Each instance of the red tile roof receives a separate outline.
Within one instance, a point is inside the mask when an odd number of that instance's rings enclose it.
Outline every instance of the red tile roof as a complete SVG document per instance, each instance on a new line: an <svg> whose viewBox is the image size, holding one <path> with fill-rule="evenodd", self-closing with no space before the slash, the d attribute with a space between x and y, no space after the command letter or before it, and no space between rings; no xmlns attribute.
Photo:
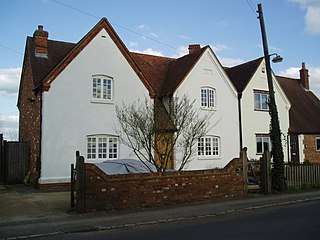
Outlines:
<svg viewBox="0 0 320 240"><path fill-rule="evenodd" d="M303 88L300 84L299 79L287 78L288 77L277 76L277 79L281 87L285 93L291 104L291 107L289 111L289 132L299 134L320 134L320 100L310 91Z"/></svg>

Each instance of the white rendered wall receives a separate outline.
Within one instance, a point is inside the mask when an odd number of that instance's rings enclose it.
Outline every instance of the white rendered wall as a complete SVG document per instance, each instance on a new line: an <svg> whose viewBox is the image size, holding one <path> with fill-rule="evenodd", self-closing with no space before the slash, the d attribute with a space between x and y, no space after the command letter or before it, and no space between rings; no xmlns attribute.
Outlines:
<svg viewBox="0 0 320 240"><path fill-rule="evenodd" d="M220 137L220 156L214 157L199 156L196 154L192 159L189 164L185 166L185 170L206 169L219 167L219 168L223 167L234 158L239 156L239 126L238 117L237 96L235 91L217 60L209 48L203 55L183 82L177 89L176 96L180 96L187 95L191 100L195 100L195 106L201 108L200 93L202 87L211 87L215 89L216 93L216 107L213 115L211 119L211 125L213 127L207 135ZM176 157L179 158L179 153L176 151ZM205 113L209 110L201 110Z"/></svg>
<svg viewBox="0 0 320 240"><path fill-rule="evenodd" d="M256 143L256 134L269 134L270 118L269 111L258 111L254 110L254 90L261 90L268 91L268 86L267 81L266 72L263 73L264 68L264 61L258 68L256 72L247 86L244 91L241 102L242 106L242 118L243 146L248 148L247 154L249 159L260 159L261 154L257 154ZM283 134L282 139L283 139L282 143L283 147L284 159L286 162L288 159L288 151L287 136L289 125L289 112L290 104L287 99L273 75L273 82L275 94L275 98L279 117L280 127Z"/></svg>
<svg viewBox="0 0 320 240"><path fill-rule="evenodd" d="M42 121L41 162L41 174L40 183L70 182L70 164L75 162L75 153L78 149L81 155L86 156L86 136L96 134L105 134L116 135L114 128L119 126L115 111L115 106L120 105L124 102L133 102L139 98L143 99L149 95L147 90L127 61L118 49L105 30L103 28L82 51L61 73L52 83L49 91L43 93ZM113 77L114 83L114 91L113 101L109 104L92 102L92 75L99 74ZM119 158L127 157L136 158L132 151L122 144L120 144Z"/></svg>

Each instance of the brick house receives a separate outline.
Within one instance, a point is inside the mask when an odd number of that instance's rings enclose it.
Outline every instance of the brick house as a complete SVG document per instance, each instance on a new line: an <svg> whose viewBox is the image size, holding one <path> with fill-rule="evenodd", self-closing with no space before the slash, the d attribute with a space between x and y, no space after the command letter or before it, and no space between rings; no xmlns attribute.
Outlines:
<svg viewBox="0 0 320 240"><path fill-rule="evenodd" d="M294 163L310 162L313 163L320 163L320 101L309 88L309 78L308 71L305 66L305 63L302 63L302 67L300 70L300 78L296 79L279 76L277 76L278 81L283 89L291 104L291 107L289 111L289 119L290 119L288 132L289 134L289 144L290 160Z"/></svg>
<svg viewBox="0 0 320 240"><path fill-rule="evenodd" d="M49 34L40 25L31 38L27 36L18 100L19 118L19 140L29 141L31 147L30 182L41 187L63 187L70 183L70 164L74 162L76 149L86 156L86 161L94 163L110 159L135 158L134 152L122 143L114 130L119 124L116 115L115 106L147 97L165 110L165 103L178 95L188 95L203 112L212 111L216 112L210 121L216 126L198 143L198 155L194 157L186 169L190 170L223 167L239 153L237 93L220 63L209 46L201 47L197 44L189 46L189 54L179 58L169 58L130 52L121 40L106 18L102 18L77 44L48 39ZM179 153L174 153L173 169Z"/></svg>

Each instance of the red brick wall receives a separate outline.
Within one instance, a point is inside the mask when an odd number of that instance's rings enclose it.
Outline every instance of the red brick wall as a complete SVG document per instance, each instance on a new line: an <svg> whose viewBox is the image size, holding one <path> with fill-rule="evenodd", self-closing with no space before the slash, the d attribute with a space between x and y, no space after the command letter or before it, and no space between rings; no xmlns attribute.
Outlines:
<svg viewBox="0 0 320 240"><path fill-rule="evenodd" d="M305 161L307 161L313 163L320 163L320 152L318 151L316 151L316 137L320 137L320 135L304 135L304 139L303 143L305 147L304 149Z"/></svg>
<svg viewBox="0 0 320 240"><path fill-rule="evenodd" d="M18 101L19 117L19 139L22 141L30 141L30 162L29 166L30 170L30 181L32 184L36 184L39 177L40 171L40 126L41 96L33 91L34 88L30 63L30 59L27 57L25 57L22 76L20 84L19 97ZM25 55L28 56L28 54Z"/></svg>
<svg viewBox="0 0 320 240"><path fill-rule="evenodd" d="M134 174L120 175L107 175L101 170L93 164L85 163L85 180L86 184L85 193L85 201L86 211L93 211L114 209L135 208L147 207L173 204L192 201L210 200L216 198L232 197L244 195L244 186L243 173L236 173L236 167L243 167L242 159L234 159L223 169L204 170L161 173Z"/></svg>

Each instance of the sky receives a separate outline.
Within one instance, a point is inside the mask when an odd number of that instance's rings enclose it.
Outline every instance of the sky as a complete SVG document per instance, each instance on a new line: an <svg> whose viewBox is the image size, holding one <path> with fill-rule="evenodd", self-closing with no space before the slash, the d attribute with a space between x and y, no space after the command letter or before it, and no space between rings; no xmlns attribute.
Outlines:
<svg viewBox="0 0 320 240"><path fill-rule="evenodd" d="M5 139L12 140L18 136L18 110L16 105L26 40L26 36L32 36L38 25L43 25L45 30L49 32L49 39L77 43L103 17L107 18L129 50L143 53L176 58L182 56L187 53L189 44L210 45L223 66L234 66L263 56L262 42L260 26L256 11L258 2L262 4L270 54L275 52L284 58L282 63L272 64L272 69L276 74L290 77L298 78L302 62L306 63L310 77L310 88L320 99L320 0L168 0L155 1L147 0L0 0L0 133L3 132Z"/></svg>

